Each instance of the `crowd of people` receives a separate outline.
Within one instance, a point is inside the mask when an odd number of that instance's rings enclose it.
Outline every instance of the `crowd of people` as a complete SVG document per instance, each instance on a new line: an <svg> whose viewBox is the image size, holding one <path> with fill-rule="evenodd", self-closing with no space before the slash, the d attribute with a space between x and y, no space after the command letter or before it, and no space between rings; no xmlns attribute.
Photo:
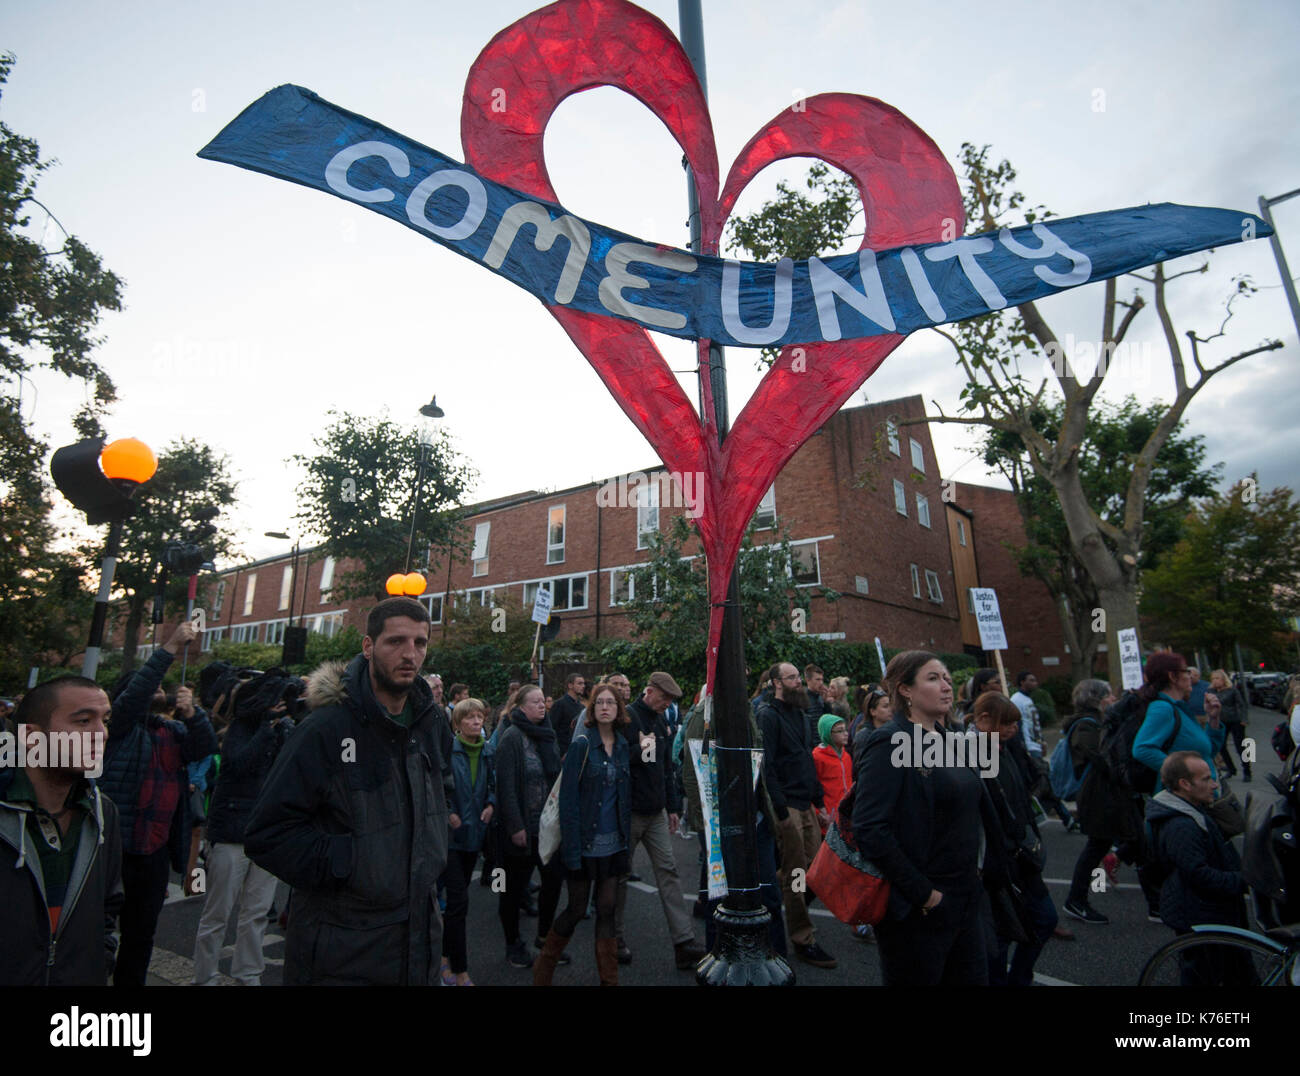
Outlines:
<svg viewBox="0 0 1300 1076"><path fill-rule="evenodd" d="M301 678L210 663L195 686L163 690L165 672L194 634L188 623L109 692L81 676L47 681L24 695L10 721L31 736L69 735L84 747L77 758L0 765L0 979L4 983L144 985L171 871L205 899L194 944L194 984L213 985L233 909L239 907L230 977L244 985L261 984L265 928L278 918L285 934L285 984L473 984L466 918L476 879L495 904L507 963L549 986L583 920L591 920L598 982L613 986L632 959L625 913L637 847L645 847L677 969L692 970L713 945L715 899L709 899L708 803L691 745L707 760L712 733L700 695L689 708L669 671L652 672L639 691L619 672L594 683L574 672L554 699L535 683L514 683L499 707L422 670L429 637L429 612L412 598L389 598L370 611L361 655ZM1220 669L1205 684L1180 655L1161 651L1147 659L1142 689L1118 695L1104 679L1077 683L1056 758L1046 750L1034 675L1022 671L1011 694L995 669L977 669L956 692L947 666L936 655L918 649L895 655L878 684L779 662L763 673L750 705L750 736L763 753L756 786L758 875L774 952L829 970L840 962L818 939L807 876L832 826L867 857L890 887L885 915L852 935L878 947L884 985L1027 985L1049 940L1074 937L1061 915L1095 928L1110 922L1093 900L1099 870L1113 884L1122 863L1135 866L1150 918L1182 934L1200 922L1246 925L1245 880L1231 836L1241 816L1234 797L1221 795L1220 773L1252 773L1241 735L1250 706ZM1042 830L1050 811L1084 838L1060 909L1045 885ZM900 762L899 737L949 759L954 736L988 745L981 766ZM679 874L673 836L696 840L699 871L693 910ZM1248 980L1249 969L1190 961L1184 981L1219 984ZM1295 898L1267 912L1281 923L1300 919ZM287 908L273 908L278 881L292 889ZM1297 755L1287 765L1293 791Z"/></svg>

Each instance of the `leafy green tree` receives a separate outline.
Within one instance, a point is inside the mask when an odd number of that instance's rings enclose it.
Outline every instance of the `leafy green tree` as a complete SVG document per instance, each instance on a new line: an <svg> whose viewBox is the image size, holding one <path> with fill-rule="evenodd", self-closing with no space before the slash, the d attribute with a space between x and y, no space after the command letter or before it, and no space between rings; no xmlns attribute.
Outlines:
<svg viewBox="0 0 1300 1076"><path fill-rule="evenodd" d="M1148 636L1191 654L1204 648L1215 664L1230 665L1235 643L1275 655L1279 636L1288 632L1287 619L1300 613L1300 507L1286 486L1260 493L1255 476L1195 505L1187 518L1185 536L1157 565L1143 576L1141 608L1148 625Z"/></svg>
<svg viewBox="0 0 1300 1076"><path fill-rule="evenodd" d="M703 682L710 608L704 558L683 553L695 534L685 516L676 516L668 528L650 536L649 562L630 571L632 596L622 606L643 649L640 657L658 668L673 669L693 683ZM788 660L802 638L815 588L794 586L790 576L793 552L788 533L782 530L771 543L755 544L752 526L743 540L738 565L746 659L752 669L769 665L777 659ZM819 594L833 601L839 593L820 587Z"/></svg>
<svg viewBox="0 0 1300 1076"><path fill-rule="evenodd" d="M54 550L60 539L48 517L51 505L45 473L46 444L31 432L20 401L33 373L44 369L86 383L88 400L73 422L83 437L101 433L100 416L115 397L114 384L91 355L100 341L93 333L102 312L121 309L122 280L104 268L97 254L71 234L36 196L38 180L55 162L41 159L39 144L0 123L0 385L7 391L0 403L0 634L0 684L23 683L31 663L66 663L85 640L79 637L88 600L81 576L84 566L75 553ZM0 54L0 98L14 63L13 54ZM62 236L58 249L47 249L41 234L49 229ZM40 211L36 222L30 213L33 205Z"/></svg>
<svg viewBox="0 0 1300 1076"><path fill-rule="evenodd" d="M1076 569L1095 590L1113 679L1119 680L1117 632L1137 623L1138 576L1146 536L1145 517L1148 493L1157 457L1178 426L1189 403L1213 376L1258 353L1282 347L1276 339L1211 362L1201 347L1225 336L1235 303L1256 290L1247 277L1234 279L1218 331L1206 337L1189 331L1184 345L1168 308L1167 287L1180 277L1208 271L1208 259L1198 267L1167 275L1163 264L1128 275L1140 283L1127 299L1120 298L1115 278L1105 282L1100 334L1085 348L1066 348L1032 302L934 330L952 345L964 383L959 411L923 421L966 425L1020 437L1028 467L1050 488L1060 508ZM1120 510L1108 519L1091 500L1081 469L1081 454L1087 438L1091 410L1134 320L1149 303L1154 305L1165 340L1175 394L1136 453L1120 498ZM809 199L786 192L751 216L733 222L729 248L807 256L806 243L817 240L832 248L844 240L834 225L853 220L860 208L855 187L821 183L836 207L816 209L811 225L804 220ZM1028 207L1024 194L1015 188L1016 172L1009 162L990 163L989 148L966 143L961 152L967 232L979 233L1051 217L1042 206ZM1060 419L1051 435L1037 427L1035 416L1054 399L1061 405ZM1050 371L1039 381L1022 372L1043 367L1045 359ZM752 249L745 244L756 234L761 242Z"/></svg>
<svg viewBox="0 0 1300 1076"><path fill-rule="evenodd" d="M404 569L414 501L420 446L418 432L383 417L374 418L330 411L330 425L316 438L314 455L295 455L291 461L306 468L306 477L299 489L299 511L295 517L308 532L323 536L322 554L356 562L358 566L335 577L334 591L340 598L385 597L384 583L388 576ZM420 498L412 567L425 568L425 551L435 548L452 557L463 551L465 537L456 510L477 475L457 453L446 430L438 428L435 434Z"/></svg>
<svg viewBox="0 0 1300 1076"><path fill-rule="evenodd" d="M1053 488L1032 469L1022 438L1014 433L988 429L984 444L984 462L999 469L1012 485L1022 517L1028 544L1014 551L1022 574L1042 580L1056 600L1072 662L1072 683L1091 676L1102 635L1094 629L1100 601L1096 586L1073 553L1065 520ZM1079 464L1083 486L1100 516L1112 524L1121 524L1129 469L1161 419L1166 408L1160 402L1144 406L1132 395L1118 405L1096 403L1089 416L1087 434L1080 448ZM1182 536L1188 499L1210 495L1221 466L1204 467L1205 449L1200 436L1188 436L1180 422L1156 458L1147 492L1144 540L1138 569L1148 571ZM1031 416L1037 430L1049 439L1057 436L1063 409L1060 401L1052 401Z"/></svg>
<svg viewBox="0 0 1300 1076"><path fill-rule="evenodd" d="M196 439L179 438L159 452L157 473L135 493L136 513L125 522L121 554L115 574L114 587L125 593L126 607L122 667L125 672L134 668L135 655L147 607L154 596L164 550L169 542L182 541L192 526L196 510L215 508L219 512L235 502L236 485L231 476L229 458ZM218 532L202 544L213 560L237 553L232 522L219 513L214 521ZM188 588L188 576L170 578L165 599L171 612L182 611ZM86 551L98 555L93 547Z"/></svg>

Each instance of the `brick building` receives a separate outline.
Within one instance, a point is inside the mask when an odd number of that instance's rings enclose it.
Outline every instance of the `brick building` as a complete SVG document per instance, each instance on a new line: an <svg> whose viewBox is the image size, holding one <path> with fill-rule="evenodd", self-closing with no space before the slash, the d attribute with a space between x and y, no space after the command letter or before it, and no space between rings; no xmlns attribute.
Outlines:
<svg viewBox="0 0 1300 1076"><path fill-rule="evenodd" d="M867 642L878 635L886 647L982 653L967 588L992 585L998 592L1011 650L1006 663L1050 674L1066 653L1051 597L1040 583L1020 576L1008 546L1025 544L1021 520L1011 492L942 480L926 424L901 425L901 420L925 418L922 399L916 396L841 410L791 458L757 511L759 543L775 535L777 521L790 532L795 558L793 581L813 593L807 631L828 638ZM545 493L532 491L466 507L474 545L470 558L432 565L425 600L435 625L442 624L447 597L515 610L531 607L538 587L548 587L562 622L558 638L629 636L631 625L621 608L636 584L629 571L648 560L647 537L690 509L697 491L690 479L674 484L655 470ZM331 636L350 624L362 628L369 602L335 603L329 591L336 565L313 549L300 553L296 586L290 556L271 557L225 572L208 593L206 649L219 639L279 643L292 603L295 621ZM822 598L823 587L839 592L836 602Z"/></svg>

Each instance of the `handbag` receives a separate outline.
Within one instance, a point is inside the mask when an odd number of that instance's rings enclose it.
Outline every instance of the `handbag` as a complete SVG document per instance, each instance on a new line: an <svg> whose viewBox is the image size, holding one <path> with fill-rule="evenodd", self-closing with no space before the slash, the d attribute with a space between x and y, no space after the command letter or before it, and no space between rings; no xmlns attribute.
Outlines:
<svg viewBox="0 0 1300 1076"><path fill-rule="evenodd" d="M1223 794L1206 808L1207 815L1215 822L1224 838L1228 839L1244 833L1246 827L1245 816L1240 803L1235 793L1228 789L1225 781L1223 785Z"/></svg>
<svg viewBox="0 0 1300 1076"><path fill-rule="evenodd" d="M832 822L807 874L807 882L810 889L836 918L851 925L875 925L884 918L889 901L890 885L875 866L856 847L850 834L843 832L837 820Z"/></svg>
<svg viewBox="0 0 1300 1076"><path fill-rule="evenodd" d="M1018 887L1011 885L997 888L989 893L994 928L997 938L1002 941L1029 945L1035 936L1035 926L1025 906L1022 894Z"/></svg>
<svg viewBox="0 0 1300 1076"><path fill-rule="evenodd" d="M207 820L207 813L205 809L205 794L197 789L189 793L189 803L190 823L191 827L203 825Z"/></svg>
<svg viewBox="0 0 1300 1076"><path fill-rule="evenodd" d="M563 773L557 778L547 797L540 817L538 843L538 854L542 863L547 865L560 847L562 839L559 802ZM578 778L580 783L587 757L585 751Z"/></svg>

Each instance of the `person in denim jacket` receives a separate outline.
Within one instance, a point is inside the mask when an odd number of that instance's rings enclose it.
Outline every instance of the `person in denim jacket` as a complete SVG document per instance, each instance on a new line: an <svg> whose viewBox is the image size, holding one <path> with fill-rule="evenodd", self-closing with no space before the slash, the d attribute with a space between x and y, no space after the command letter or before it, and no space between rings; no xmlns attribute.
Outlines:
<svg viewBox="0 0 1300 1076"><path fill-rule="evenodd" d="M594 885L596 910L595 949L601 985L617 986L618 972L615 915L618 878L629 870L628 852L631 823L629 744L621 728L629 723L621 695L607 682L593 688L586 718L586 735L574 738L565 757L560 788L561 856L568 875L568 905L555 921L534 964L534 985L550 985L556 964L583 915Z"/></svg>

